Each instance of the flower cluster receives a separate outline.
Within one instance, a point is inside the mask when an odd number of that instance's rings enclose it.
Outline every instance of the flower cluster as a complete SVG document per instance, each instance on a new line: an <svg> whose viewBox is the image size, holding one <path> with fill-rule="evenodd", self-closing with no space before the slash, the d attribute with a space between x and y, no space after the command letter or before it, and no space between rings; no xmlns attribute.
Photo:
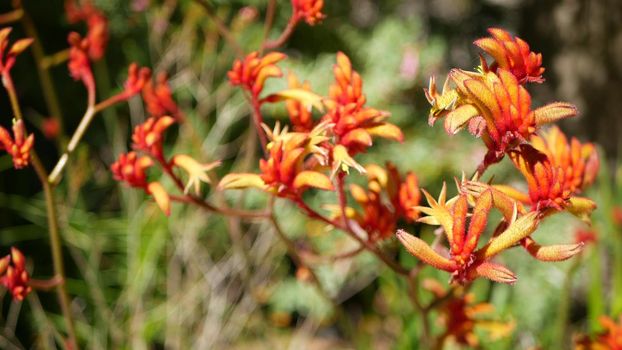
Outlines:
<svg viewBox="0 0 622 350"><path fill-rule="evenodd" d="M78 6L74 0L65 0L65 10L69 24L70 23L86 22L87 26L87 32L86 39L88 43L88 54L89 58L95 61L101 59L104 55L109 39L108 20L101 10L96 7L91 1L84 1Z"/></svg>
<svg viewBox="0 0 622 350"><path fill-rule="evenodd" d="M507 153L527 141L543 125L562 119L574 116L578 113L572 104L556 102L533 110L531 106L531 98L523 84L534 79L524 79L535 71L541 72L538 62L537 69L533 68L534 63L528 65L529 69L525 68L522 58L524 48L517 51L510 49L515 41L506 33L496 28L494 42L502 43L494 47L494 56L497 60L493 65L495 69L488 69L484 59L478 72L471 72L458 69L452 69L442 91L438 92L434 79L430 79L430 87L424 92L432 107L429 121L431 125L438 119L443 118L446 131L453 135L466 126L472 134L482 138L488 149L488 153L484 161L484 167L497 162ZM475 42L483 45L493 39L485 38ZM526 57L537 57L528 52ZM450 80L456 87L450 89ZM488 50L492 50L489 46L484 46ZM517 37L516 42L522 42Z"/></svg>
<svg viewBox="0 0 622 350"><path fill-rule="evenodd" d="M9 35L12 30L11 26L0 30L0 72L3 76L7 76L14 65L16 61L17 56L29 47L32 43L33 39L29 38L21 39L13 43L9 50Z"/></svg>
<svg viewBox="0 0 622 350"><path fill-rule="evenodd" d="M488 303L477 303L475 300L475 295L471 293L458 292L458 294L452 294L444 289L442 285L435 280L429 279L423 280L423 288L431 292L437 300L446 300L440 308L440 315L439 320L445 325L445 330L440 338L443 342L446 340L450 340L462 346L479 347L480 341L477 330L482 330L488 333L488 338L493 341L508 336L514 330L515 326L514 322L502 322L485 316L495 311L494 306Z"/></svg>
<svg viewBox="0 0 622 350"><path fill-rule="evenodd" d="M170 207L171 197L160 181L149 181L147 177L147 170L158 164L164 172L171 176L177 186L186 194L192 186L195 190L196 194L200 194L200 182L211 183L206 173L221 163L215 162L207 164L201 164L188 155L180 154L174 155L169 161L165 157L163 146L165 131L176 122L174 118L169 116L161 117L152 117L135 127L132 137L134 151L119 155L118 160L111 165L111 170L116 180L127 184L132 187L143 189L147 194L152 195L159 207L166 215L170 215ZM188 181L186 187L182 184L181 179L173 172L177 168L188 174ZM136 152L144 153L140 155Z"/></svg>
<svg viewBox="0 0 622 350"><path fill-rule="evenodd" d="M409 252L428 264L451 273L454 282L466 283L480 276L499 282L512 283L517 279L511 270L490 260L502 251L520 244L534 257L543 261L558 261L568 259L581 251L584 242L547 246L540 246L531 236L543 218L563 209L588 222L596 205L589 199L577 196L595 180L599 165L598 157L593 144L583 144L574 138L570 140L555 126L541 132L540 126L578 114L576 108L570 104L557 102L532 110L530 96L523 84L530 82L542 82L541 55L531 52L525 42L499 29L489 29L492 37L478 40L474 43L496 59L490 67L484 60L476 73L453 68L441 92L437 90L435 80L431 78L429 87L425 92L431 106L429 121L432 125L437 119L444 118L445 129L450 134L454 134L466 126L473 135L482 138L488 150L473 179L458 182L458 196L447 200L444 186L438 201L424 191L430 207L419 207L420 211L428 215L418 220L428 224L441 226L449 243L449 254L439 253L422 240L403 231L398 231L398 237ZM501 160L507 154L527 181L528 194L503 184L482 183L478 180L489 166ZM489 220L489 213L492 208L498 209L504 218L495 227L492 237L483 245L479 244Z"/></svg>
<svg viewBox="0 0 622 350"><path fill-rule="evenodd" d="M324 19L325 15L321 12L324 4L324 0L291 0L293 11L293 17L294 21L304 20L308 25L314 25L318 23Z"/></svg>
<svg viewBox="0 0 622 350"><path fill-rule="evenodd" d="M25 256L16 248L12 246L10 254L0 259L0 283L9 290L15 300L22 301L31 292L32 288L29 284L30 280L29 274L26 270L25 263Z"/></svg>
<svg viewBox="0 0 622 350"><path fill-rule="evenodd" d="M419 217L419 213L415 206L419 206L420 196L417 177L411 172L407 173L403 180L398 170L392 163L387 163L386 169L375 164L371 164L365 167L367 178L367 188L354 184L349 185L350 193L360 209L348 208L345 213L367 233L370 241L374 241L391 237L395 231L398 220L403 219L409 222L415 221Z"/></svg>
<svg viewBox="0 0 622 350"><path fill-rule="evenodd" d="M167 76L165 72L160 72L156 77L155 81L149 80L145 83L142 92L142 96L148 111L151 116L156 117L161 117L167 115L174 117L178 121L183 121L184 117L176 102L173 98L171 89L169 85Z"/></svg>
<svg viewBox="0 0 622 350"><path fill-rule="evenodd" d="M232 85L239 86L251 93L254 98L257 98L263 89L266 79L273 77L282 77L282 70L275 64L287 57L282 53L274 52L262 57L256 52L252 52L243 59L236 60L232 68L227 74Z"/></svg>
<svg viewBox="0 0 622 350"><path fill-rule="evenodd" d="M292 72L288 76L288 89L274 93L259 99L266 77L281 77L281 70L274 64L284 58L283 54L273 53L262 58L256 53L249 54L244 61L236 61L229 75L231 83L249 91L255 105L285 101L293 131L278 126L273 130L263 127L269 139L266 158L260 160L260 174L229 174L222 179L219 186L224 189L256 187L278 196L290 199L302 206L302 193L311 187L327 191L344 190L342 181L351 167L368 176L368 190L354 184L350 188L354 199L360 208L361 212L344 205L324 206L333 212L333 217L354 224L366 231L370 241L387 238L394 232L397 220L401 218L412 221L418 218L418 212L414 207L419 203L418 180L414 174L409 172L403 180L393 166L387 171L377 166L364 167L354 160L353 156L367 150L372 144L375 136L401 141L403 136L399 128L387 122L388 113L367 106L360 74L353 69L350 59L340 51L337 55L337 63L333 68L335 82L330 86L328 96L322 97L313 92L308 82L301 82ZM313 107L324 114L318 119L313 119Z"/></svg>
<svg viewBox="0 0 622 350"><path fill-rule="evenodd" d="M30 152L34 144L34 134L26 135L26 131L22 120L18 120L13 122L13 138L6 129L0 127L0 148L5 150L12 157L14 166L17 170L23 168L29 165L30 159Z"/></svg>

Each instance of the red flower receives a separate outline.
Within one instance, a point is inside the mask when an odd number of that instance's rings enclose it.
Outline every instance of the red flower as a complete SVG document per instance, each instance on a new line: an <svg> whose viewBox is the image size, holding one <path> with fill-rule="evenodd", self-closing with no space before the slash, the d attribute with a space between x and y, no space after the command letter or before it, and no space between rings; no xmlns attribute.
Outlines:
<svg viewBox="0 0 622 350"><path fill-rule="evenodd" d="M12 30L11 26L0 30L0 72L2 75L9 74L11 69L14 65L16 61L16 57L29 47L32 43L33 39L29 38L17 40L11 47L7 52L9 45L9 35Z"/></svg>
<svg viewBox="0 0 622 350"><path fill-rule="evenodd" d="M128 76L124 84L124 91L122 95L124 99L128 99L132 97L141 92L146 84L150 81L151 77L151 72L149 68L145 67L140 67L135 63L131 63L128 69Z"/></svg>
<svg viewBox="0 0 622 350"><path fill-rule="evenodd" d="M580 228L575 231L575 242L584 244L595 243L598 241L598 237L596 231L592 229L588 229Z"/></svg>
<svg viewBox="0 0 622 350"><path fill-rule="evenodd" d="M301 19L305 20L307 24L311 25L315 25L325 18L325 15L321 12L324 4L324 0L291 0L294 16L294 20L297 21Z"/></svg>
<svg viewBox="0 0 622 350"><path fill-rule="evenodd" d="M145 170L151 166L152 166L153 162L150 158L145 156L139 158L136 152L130 152L126 154L120 154L119 159L111 165L111 170L114 176L115 180L125 182L133 187L142 188L147 188L147 179Z"/></svg>
<svg viewBox="0 0 622 350"><path fill-rule="evenodd" d="M34 143L34 135L32 134L26 136L26 131L22 120L14 121L13 128L14 140L7 130L1 127L0 128L0 147L4 149L9 154L12 156L14 166L17 170L29 165L30 159L30 152Z"/></svg>
<svg viewBox="0 0 622 350"><path fill-rule="evenodd" d="M494 63L490 66L490 70L494 72L499 68L509 71L517 78L520 83L531 82L541 83L545 80L541 77L545 70L542 66L542 54L530 51L529 44L517 37L513 38L509 33L501 29L495 28L489 28L488 32L493 36L476 40L474 44L486 52L495 59ZM485 70L487 68L484 61L482 60Z"/></svg>
<svg viewBox="0 0 622 350"><path fill-rule="evenodd" d="M11 254L6 256L0 260L0 274L2 274L0 281L11 293L15 300L21 301L30 293L32 289L29 285L30 277L25 268L25 257L17 248L13 247L11 249Z"/></svg>
<svg viewBox="0 0 622 350"><path fill-rule="evenodd" d="M57 118L49 117L42 120L41 127L42 132L46 138L52 140L57 138L60 133L60 126Z"/></svg>
<svg viewBox="0 0 622 350"><path fill-rule="evenodd" d="M243 60L236 60L232 68L228 73L231 84L235 86L240 86L251 93L254 98L257 98L263 89L266 79L273 77L282 77L282 70L275 64L286 57L284 54L277 52L270 53L263 57L260 57L258 52L252 52L246 56Z"/></svg>
<svg viewBox="0 0 622 350"><path fill-rule="evenodd" d="M71 32L68 37L68 41L70 45L68 67L72 78L77 81L82 81L89 91L94 91L95 85L90 60L88 54L90 43L88 39L83 39L77 32Z"/></svg>
<svg viewBox="0 0 622 350"><path fill-rule="evenodd" d="M90 44L88 50L88 55L92 60L97 61L103 57L109 38L108 23L107 19L101 10L96 7L89 1L84 2L80 8L76 5L74 0L67 0L65 3L65 9L69 23L75 23L81 21L85 21L87 25L88 29L86 37Z"/></svg>
<svg viewBox="0 0 622 350"><path fill-rule="evenodd" d="M167 115L173 116L178 121L183 121L183 116L172 96L172 93L168 81L167 76L165 72L161 72L157 76L155 83L150 80L146 82L142 90L142 96L148 111L153 117L159 117Z"/></svg>
<svg viewBox="0 0 622 350"><path fill-rule="evenodd" d="M171 117L165 116L160 118L152 117L143 123L135 127L134 132L132 136L133 146L134 149L144 151L152 155L157 158L162 156L163 151L162 147L163 139L163 134L167 128L171 126L176 121Z"/></svg>

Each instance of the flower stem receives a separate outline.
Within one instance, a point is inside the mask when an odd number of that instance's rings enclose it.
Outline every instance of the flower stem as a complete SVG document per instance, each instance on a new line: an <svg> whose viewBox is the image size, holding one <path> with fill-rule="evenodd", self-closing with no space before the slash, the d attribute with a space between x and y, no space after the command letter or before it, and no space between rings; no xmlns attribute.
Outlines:
<svg viewBox="0 0 622 350"><path fill-rule="evenodd" d="M31 163L40 181L43 188L45 200L51 251L55 276L62 281L56 288L63 316L65 321L69 343L72 349L78 349L73 320L71 313L69 297L66 289L65 280L65 274L62 250L62 243L59 230L59 226L53 186L48 180L48 175L35 150L31 149ZM3 74L2 80L9 95L12 109L17 120L22 120L22 114L12 80L9 74Z"/></svg>

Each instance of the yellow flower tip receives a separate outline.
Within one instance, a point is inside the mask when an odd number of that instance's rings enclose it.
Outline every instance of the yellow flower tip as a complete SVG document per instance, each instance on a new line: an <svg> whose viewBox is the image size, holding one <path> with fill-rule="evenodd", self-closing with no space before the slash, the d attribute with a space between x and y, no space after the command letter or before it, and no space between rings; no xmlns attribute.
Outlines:
<svg viewBox="0 0 622 350"><path fill-rule="evenodd" d="M457 267L455 262L447 258L442 256L435 251L426 243L422 240L410 234L403 230L398 230L396 233L397 238L409 253L431 266L446 271L451 272L455 271Z"/></svg>
<svg viewBox="0 0 622 350"><path fill-rule="evenodd" d="M153 197L159 207L166 216L169 216L171 211L170 204L170 199L169 195L163 187L159 182L152 182L148 184L147 188L149 192Z"/></svg>
<svg viewBox="0 0 622 350"><path fill-rule="evenodd" d="M10 255L7 255L0 259L0 275L4 275L9 265L11 257Z"/></svg>
<svg viewBox="0 0 622 350"><path fill-rule="evenodd" d="M333 148L333 159L332 172L331 177L333 177L338 171L342 171L349 174L349 168L351 167L355 169L360 173L366 173L365 168L353 159L349 154L346 148L342 145L338 145Z"/></svg>
<svg viewBox="0 0 622 350"><path fill-rule="evenodd" d="M539 260L547 262L557 262L566 260L580 253L584 247L584 243L580 242L575 244L553 245L547 246L542 246L538 244L531 238L527 238L523 244L523 245L530 255Z"/></svg>
<svg viewBox="0 0 622 350"><path fill-rule="evenodd" d="M500 252L513 246L523 239L532 234L536 229L539 223L539 212L532 212L520 217L510 224L508 228L500 234L492 239L490 242L476 252L477 257L483 260L487 260L500 253Z"/></svg>
<svg viewBox="0 0 622 350"><path fill-rule="evenodd" d="M507 268L499 264L494 263L490 262L483 262L475 267L475 273L479 276L489 279L493 281L501 283L512 284L516 282L517 278L515 274Z"/></svg>
<svg viewBox="0 0 622 350"><path fill-rule="evenodd" d="M208 184L211 183L207 172L222 164L220 161L204 164L200 163L193 158L183 154L173 156L172 164L182 169L188 173L189 178L186 186L183 192L187 193L190 187L194 187L195 194L200 194L200 187L201 181Z"/></svg>
<svg viewBox="0 0 622 350"><path fill-rule="evenodd" d="M231 173L233 174L228 174L224 177L221 180L217 186L219 190L231 189L235 189L256 188L264 190L267 186L259 174L245 173Z"/></svg>
<svg viewBox="0 0 622 350"><path fill-rule="evenodd" d="M15 247L11 247L11 260L14 265L22 269L24 268L25 264L25 258L21 251Z"/></svg>
<svg viewBox="0 0 622 350"><path fill-rule="evenodd" d="M333 185L329 177L321 173L313 171L302 171L294 178L293 186L296 190L300 190L309 187L320 189L322 190L333 191L334 189Z"/></svg>

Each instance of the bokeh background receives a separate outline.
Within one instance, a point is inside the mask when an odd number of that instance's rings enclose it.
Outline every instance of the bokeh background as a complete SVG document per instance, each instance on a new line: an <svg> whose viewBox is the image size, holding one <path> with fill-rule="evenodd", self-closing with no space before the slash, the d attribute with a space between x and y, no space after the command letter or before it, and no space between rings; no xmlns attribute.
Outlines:
<svg viewBox="0 0 622 350"><path fill-rule="evenodd" d="M589 194L598 203L593 226L599 242L586 248L582 255L564 263L541 264L520 251L509 251L503 259L520 277L514 287L477 281L473 288L478 300L491 302L497 308L492 317L517 324L512 336L494 341L482 334L482 349L568 349L574 333L598 330L597 316L622 313L622 225L612 214L616 205L622 205L622 176L618 161L622 138L622 2L614 0L480 0L326 0L324 23L313 28L301 24L283 50L290 56L283 66L310 81L316 92L327 93L336 51L346 52L362 75L369 105L389 111L406 136L404 144L380 142L361 159L381 163L390 161L417 174L423 187L435 194L443 182L473 171L486 150L468 135L447 136L441 128L427 126L428 105L422 92L432 74L442 81L451 67L471 69L479 64L472 40L486 35L486 27L501 26L524 39L544 56L545 84L528 86L536 106L558 100L576 103L582 114L560 125L569 134L600 145L601 174ZM215 217L193 208L176 207L168 220L142 194L114 182L108 169L118 153L128 150L131 128L146 118L142 103L137 99L98 116L78 150L59 189L60 216L70 293L81 339L92 349L316 348L417 349L421 323L409 302L405 283L366 253L353 260L320 266L316 271L337 305L331 304L301 277L268 224ZM110 20L111 40L104 60L93 66L101 98L121 89L130 61L168 72L178 102L189 120L169 134L168 151L189 153L198 159L226 161L217 174L257 169L258 148L249 124L249 109L240 93L228 85L225 74L236 55L220 38L203 8L189 0L96 0ZM34 277L52 276L44 203L38 182L32 170L13 171L9 155L0 155L0 248L3 253L14 244L28 255ZM32 294L24 303L14 303L5 295L0 314L0 348L49 348L58 336L53 325L63 326L54 293ZM266 0L220 0L212 1L218 17L231 24L235 35L247 52L256 49L262 40ZM67 33L85 28L68 25L61 0L24 1L24 7L37 29L45 52L51 54L67 49ZM292 205L279 203L279 216L286 233L302 245L310 243L324 251L347 250L354 242L302 217ZM12 72L31 131L49 116L32 56L23 54ZM64 133L70 135L83 115L87 96L82 85L71 80L64 62L50 70L61 107ZM572 242L576 230L588 228L570 216L560 215L546 221L535 236L544 243ZM250 191L211 195L213 199L246 208L262 208L267 196ZM37 149L48 167L53 166L60 150L37 130ZM289 1L279 0L272 37L285 27L290 14ZM500 181L519 182L507 159L489 171ZM10 126L11 112L5 92L0 93L0 125ZM386 243L407 266L415 261L393 242ZM283 109L275 108L266 112L269 124L287 117ZM431 237L430 227L402 225L407 230ZM445 282L449 276L426 268L422 275ZM318 194L308 200L317 205L334 200L330 195ZM27 36L21 24L16 22L13 37ZM284 86L281 80L266 86L271 92ZM0 3L0 13L11 11L10 1Z"/></svg>

